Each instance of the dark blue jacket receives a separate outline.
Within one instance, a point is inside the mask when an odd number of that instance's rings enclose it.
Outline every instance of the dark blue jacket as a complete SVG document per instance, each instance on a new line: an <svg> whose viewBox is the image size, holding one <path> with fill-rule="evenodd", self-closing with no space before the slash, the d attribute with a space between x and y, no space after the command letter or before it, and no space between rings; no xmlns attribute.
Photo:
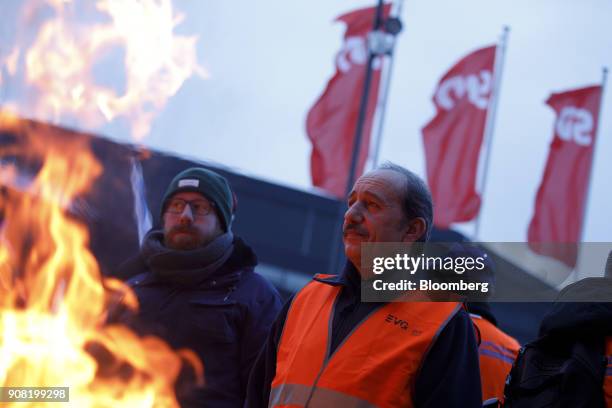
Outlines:
<svg viewBox="0 0 612 408"><path fill-rule="evenodd" d="M233 254L211 277L196 285L183 285L161 280L147 270L146 260L139 256L125 263L119 272L124 276L134 276L129 282L135 291L140 303L140 309L136 327L149 333L160 335L174 348L188 348L194 350L204 363L206 386L187 396L178 396L182 406L214 407L239 407L243 406L249 372L281 307L280 297L275 289L261 276L253 271L257 260L252 250L240 239L235 238Z"/></svg>
<svg viewBox="0 0 612 408"><path fill-rule="evenodd" d="M460 310L449 322L441 332L424 361L416 381L416 395L412 397L416 408L472 408L481 407L482 403L477 343L470 317L464 310ZM331 353L340 345L343 339L350 334L354 327L383 303L360 303L360 279L354 267L349 263L341 275L334 279L324 280L330 284L343 286L334 311L332 326ZM267 408L271 383L275 376L276 362L276 353L291 301L290 299L283 308L272 328L268 339L253 368L249 382L245 407L252 408Z"/></svg>

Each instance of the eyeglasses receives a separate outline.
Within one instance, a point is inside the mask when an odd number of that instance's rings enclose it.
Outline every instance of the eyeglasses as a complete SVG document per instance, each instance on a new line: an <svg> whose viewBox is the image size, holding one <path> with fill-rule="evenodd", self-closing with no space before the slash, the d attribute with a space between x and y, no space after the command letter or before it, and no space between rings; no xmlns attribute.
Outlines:
<svg viewBox="0 0 612 408"><path fill-rule="evenodd" d="M169 203L166 210L168 213L175 214L182 214L187 204L190 206L191 210L195 215L202 216L208 215L213 209L214 205L210 201L201 199L187 201L179 198L173 198Z"/></svg>

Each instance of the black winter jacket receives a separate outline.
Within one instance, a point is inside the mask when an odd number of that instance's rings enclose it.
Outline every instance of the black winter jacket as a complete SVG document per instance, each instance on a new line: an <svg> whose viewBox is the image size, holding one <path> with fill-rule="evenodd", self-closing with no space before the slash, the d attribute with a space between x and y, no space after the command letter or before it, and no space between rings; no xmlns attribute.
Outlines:
<svg viewBox="0 0 612 408"><path fill-rule="evenodd" d="M175 348L188 348L194 350L204 363L205 386L186 396L179 396L179 402L186 407L242 407L244 400L249 373L256 357L281 306L280 298L276 290L261 276L254 271L257 261L255 254L240 238L235 238L233 252L225 263L205 280L196 285L179 284L161 280L150 272L142 253L124 263L118 272L122 276L134 276L128 282L133 288L141 305L136 327L140 332L144 326L147 332L159 335Z"/></svg>

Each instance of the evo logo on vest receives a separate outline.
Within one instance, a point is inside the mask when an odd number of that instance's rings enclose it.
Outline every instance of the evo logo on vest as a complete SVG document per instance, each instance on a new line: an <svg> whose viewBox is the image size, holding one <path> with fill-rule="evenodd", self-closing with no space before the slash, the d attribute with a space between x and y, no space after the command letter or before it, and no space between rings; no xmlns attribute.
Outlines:
<svg viewBox="0 0 612 408"><path fill-rule="evenodd" d="M395 316L391 314L388 314L385 319L385 322L390 323L404 330L408 330L408 323L404 320L402 320Z"/></svg>

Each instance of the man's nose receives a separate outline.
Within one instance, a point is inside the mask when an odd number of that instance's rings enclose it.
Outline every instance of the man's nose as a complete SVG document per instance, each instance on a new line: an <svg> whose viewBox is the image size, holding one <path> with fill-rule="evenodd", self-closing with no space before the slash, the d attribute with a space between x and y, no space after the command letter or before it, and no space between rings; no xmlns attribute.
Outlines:
<svg viewBox="0 0 612 408"><path fill-rule="evenodd" d="M361 211L362 210L360 204L357 202L351 205L350 205L346 212L345 211L344 217L345 221L349 222L350 223L361 223L363 220L363 215Z"/></svg>
<svg viewBox="0 0 612 408"><path fill-rule="evenodd" d="M183 223L189 223L193 222L193 213L190 205L186 204L184 209L180 216L180 221Z"/></svg>

